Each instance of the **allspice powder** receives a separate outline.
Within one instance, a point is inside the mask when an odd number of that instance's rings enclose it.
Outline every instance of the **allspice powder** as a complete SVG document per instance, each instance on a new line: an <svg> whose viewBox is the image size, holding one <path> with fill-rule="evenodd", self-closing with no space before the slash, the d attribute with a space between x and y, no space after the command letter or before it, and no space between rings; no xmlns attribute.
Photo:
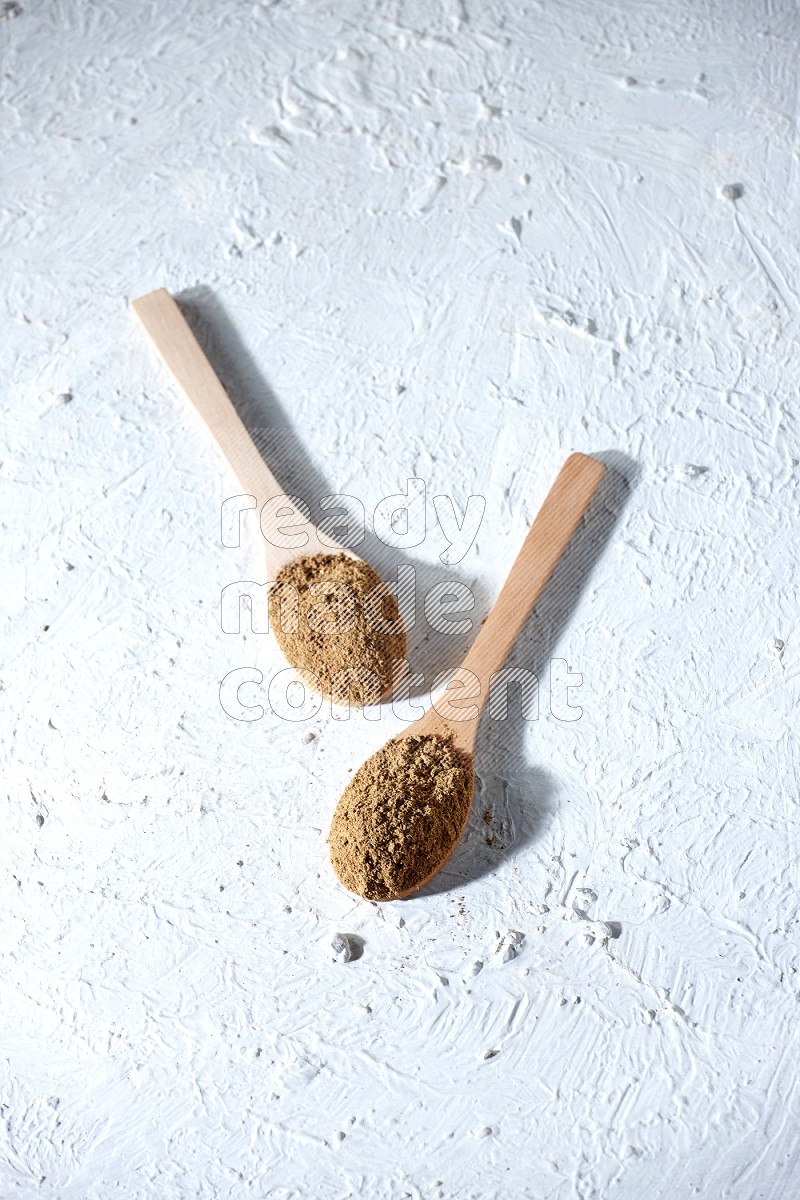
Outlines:
<svg viewBox="0 0 800 1200"><path fill-rule="evenodd" d="M371 900L389 900L413 891L433 874L457 845L470 810L474 781L472 755L456 748L451 737L424 735L394 738L368 759L359 769L346 788L335 811L328 840L332 865L342 884L351 891Z"/></svg>
<svg viewBox="0 0 800 1200"><path fill-rule="evenodd" d="M303 680L339 705L376 703L391 687L394 663L404 661L408 647L396 599L374 570L362 560L339 554L302 556L283 567L269 593L269 623L284 654Z"/></svg>

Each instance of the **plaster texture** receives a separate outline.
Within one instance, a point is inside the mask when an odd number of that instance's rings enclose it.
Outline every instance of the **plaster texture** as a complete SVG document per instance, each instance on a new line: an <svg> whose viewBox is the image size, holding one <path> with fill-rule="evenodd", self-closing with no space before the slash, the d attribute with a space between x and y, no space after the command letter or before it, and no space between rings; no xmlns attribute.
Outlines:
<svg viewBox="0 0 800 1200"><path fill-rule="evenodd" d="M48 1200L221 1200L227 1198L418 1200L784 1200L800 1190L797 716L798 379L800 375L797 94L799 9L787 0L306 2L25 0L0 6L2 97L3 416L0 453L4 793L0 826L0 1195ZM572 449L606 456L612 480L511 659L540 676L539 720L484 721L477 750L478 791L465 842L434 884L407 902L378 907L345 894L326 862L327 825L351 770L405 724L409 705L341 718L286 689L281 656L269 634L222 632L219 595L234 580L263 581L257 527L246 513L238 548L221 544L220 506L239 489L190 408L174 391L131 315L128 301L160 285L178 295L277 475L318 513L321 496L344 493L355 517L418 478L426 487L427 532L416 547L389 547L369 531L358 549L386 577L413 565L421 596L448 579L467 585L483 618L559 465ZM419 611L410 644L425 686L456 665L473 634L437 635ZM472 495L487 501L475 543L450 564L434 497L450 497L459 515ZM220 682L243 667L255 672L239 698L265 707L261 720L232 720L220 703Z"/></svg>

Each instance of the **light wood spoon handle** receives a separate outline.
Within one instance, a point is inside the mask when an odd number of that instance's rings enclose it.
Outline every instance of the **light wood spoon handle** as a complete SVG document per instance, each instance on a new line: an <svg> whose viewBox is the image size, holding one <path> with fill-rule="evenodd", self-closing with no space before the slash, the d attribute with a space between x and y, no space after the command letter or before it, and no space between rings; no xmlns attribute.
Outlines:
<svg viewBox="0 0 800 1200"><path fill-rule="evenodd" d="M185 395L203 419L246 493L255 497L258 513L269 499L284 495L284 491L269 470L174 299L165 289L158 289L132 302L132 308L164 363ZM280 508L281 516L262 521L262 531L267 541L267 565L276 570L302 553L336 553L331 538L324 545L320 542L316 528L288 499ZM282 545L279 530L289 525L293 534L305 532L307 540L302 548L290 549Z"/></svg>
<svg viewBox="0 0 800 1200"><path fill-rule="evenodd" d="M568 543L583 517L604 473L605 467L593 458L574 452L566 461L549 492L526 537L504 585L462 666L487 683L491 673L501 666L543 591Z"/></svg>
<svg viewBox="0 0 800 1200"><path fill-rule="evenodd" d="M462 748L471 749L474 743L479 717L488 697L491 675L500 668L547 584L562 554L584 515L605 471L603 463L579 453L573 453L561 469L530 529L501 591L462 665L462 671L476 675L480 685L480 694L472 694L459 678L460 671L431 710L407 732L451 733ZM442 715L449 706L473 713L467 720ZM451 686L453 690L452 700L447 696Z"/></svg>

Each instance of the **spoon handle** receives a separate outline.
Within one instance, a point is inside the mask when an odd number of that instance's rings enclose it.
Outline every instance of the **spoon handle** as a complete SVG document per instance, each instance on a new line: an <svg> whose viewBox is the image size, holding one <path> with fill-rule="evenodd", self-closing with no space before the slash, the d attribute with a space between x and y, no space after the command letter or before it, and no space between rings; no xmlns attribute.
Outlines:
<svg viewBox="0 0 800 1200"><path fill-rule="evenodd" d="M132 302L132 308L164 363L185 395L200 414L233 470L245 492L255 497L259 513L268 500L284 495L283 490L269 470L174 299L166 289L158 289ZM280 529L291 527L293 535L305 533L312 552L317 548L317 531L287 498L277 512L262 516L262 531L267 542L267 556L277 569L303 550L285 549Z"/></svg>
<svg viewBox="0 0 800 1200"><path fill-rule="evenodd" d="M604 473L604 465L593 458L573 452L562 467L528 533L502 589L463 664L464 668L476 675L481 685L481 701L488 696L490 675L502 664L544 589L558 561L585 513Z"/></svg>

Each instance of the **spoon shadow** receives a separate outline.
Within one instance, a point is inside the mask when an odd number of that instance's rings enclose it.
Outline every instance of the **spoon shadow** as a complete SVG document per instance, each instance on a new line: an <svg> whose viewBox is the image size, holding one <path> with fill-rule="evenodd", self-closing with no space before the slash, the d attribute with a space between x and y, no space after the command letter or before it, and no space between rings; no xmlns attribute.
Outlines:
<svg viewBox="0 0 800 1200"><path fill-rule="evenodd" d="M509 697L507 718L495 720L486 708L481 719L475 749L475 792L468 824L459 846L438 875L414 895L424 897L454 890L495 871L504 860L516 857L539 838L556 792L555 780L526 759L527 730L531 723ZM636 462L619 452L611 451L592 455L607 466L605 475L582 521L568 545L540 599L506 661L507 667L525 667L541 681L548 663L577 606L593 570L604 551L638 474ZM538 709L533 707L533 720L538 719Z"/></svg>
<svg viewBox="0 0 800 1200"><path fill-rule="evenodd" d="M318 524L326 514L318 502L326 496L340 496L321 472L287 414L215 293L205 285L185 290L175 297L188 323L267 465L288 493L303 500ZM438 673L459 665L477 631L453 632L434 627L427 618L424 599L434 590L448 583L466 584L475 598L474 612L487 611L489 592L482 582L465 576L453 567L427 562L383 542L363 518L364 505L358 496L344 497L335 509L344 508L347 514L347 530L338 524L329 531L340 543L366 560L386 583L398 583L399 569L405 568L405 579L411 579L411 619L406 621L408 660L411 665L407 693L410 699L428 694ZM394 492L398 476L388 489Z"/></svg>

